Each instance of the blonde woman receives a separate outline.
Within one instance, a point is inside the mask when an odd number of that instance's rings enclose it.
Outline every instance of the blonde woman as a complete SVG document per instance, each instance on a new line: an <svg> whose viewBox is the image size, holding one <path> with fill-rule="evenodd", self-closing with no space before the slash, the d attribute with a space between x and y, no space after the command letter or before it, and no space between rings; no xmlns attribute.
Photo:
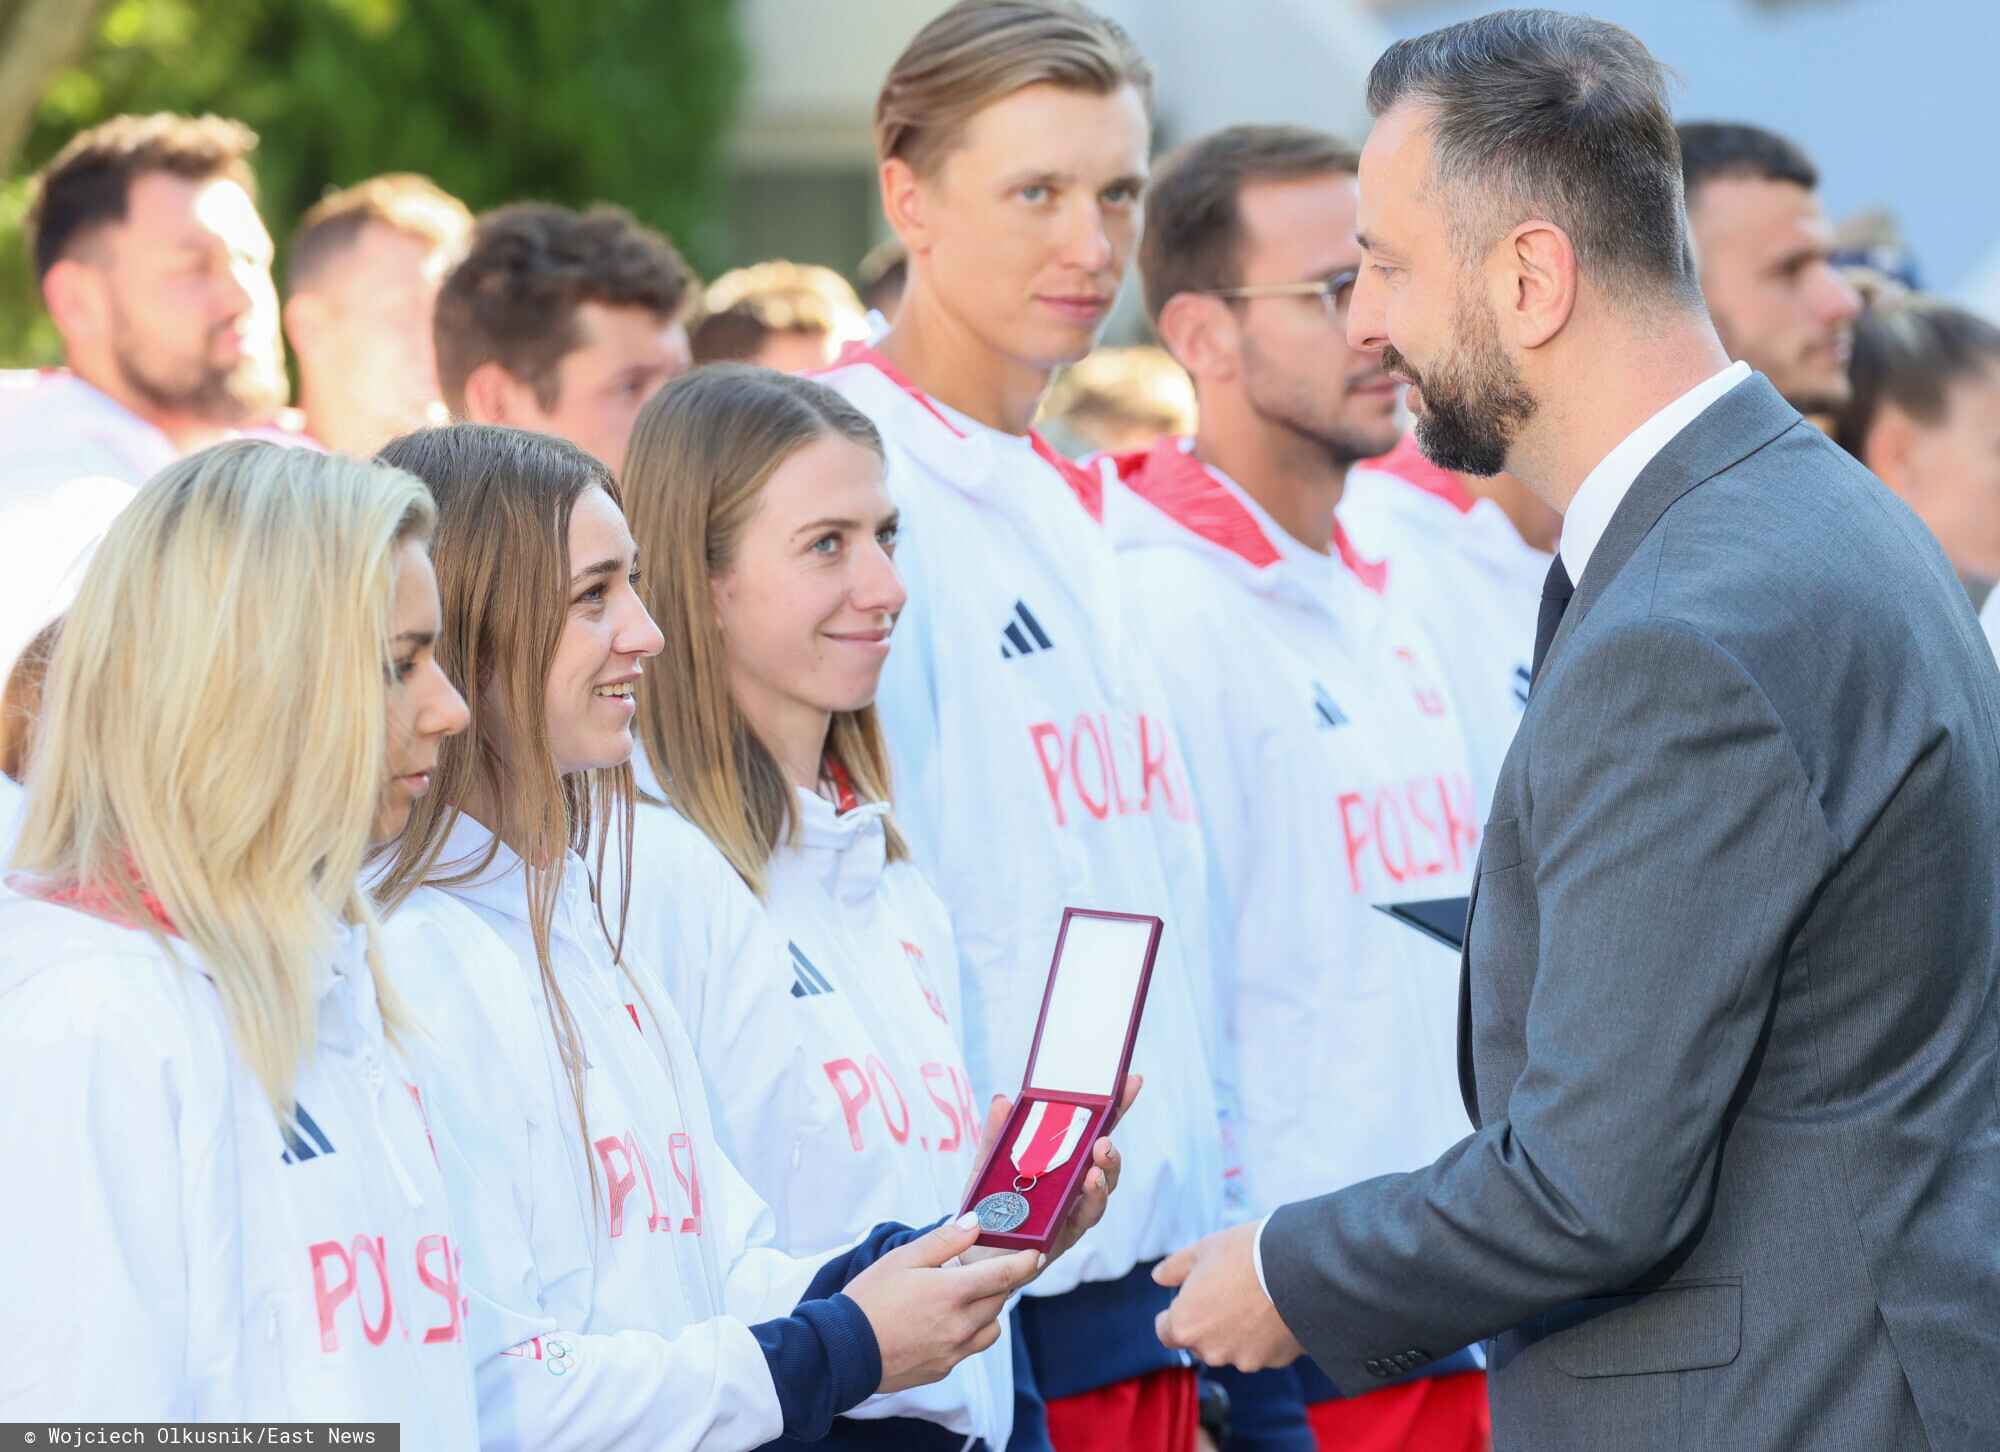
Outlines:
<svg viewBox="0 0 2000 1452"><path fill-rule="evenodd" d="M924 26L892 66L876 102L875 131L884 212L908 252L908 282L893 326L873 349L853 349L822 379L873 420L888 447L888 491L902 512L899 569L910 596L875 701L896 766L896 821L949 908L959 944L974 1089L1011 1091L1024 1069L1062 906L1081 902L1160 915L1167 924L1133 1061L1151 1087L1119 1133L1132 1174L1099 1235L1028 1295L1018 1317L1058 1450L1194 1447L1198 1391L1187 1355L1160 1346L1153 1325L1171 1294L1150 1279L1154 1262L1222 1224L1228 1165L1216 1080L1219 1013L1211 972L1205 849L1170 711L1140 637L1125 624L1100 478L1069 463L1029 426L1054 371L1092 350L1139 240L1150 139L1151 72L1122 29L1083 6L1052 0L963 0Z"/></svg>
<svg viewBox="0 0 2000 1452"><path fill-rule="evenodd" d="M464 706L430 657L439 604L425 549L434 509L422 486L405 474L347 459L239 441L183 459L146 485L110 529L66 618L42 699L9 895L0 909L0 1175L0 1275L18 1315L0 1391L0 1421L397 1421L412 1445L471 1450L477 1441L455 1238L419 1100L401 1057L409 1026L382 985L375 914L355 881L369 841L399 831L445 736L465 725Z"/></svg>
<svg viewBox="0 0 2000 1452"><path fill-rule="evenodd" d="M639 561L608 469L571 444L514 430L465 424L397 440L383 457L432 484L441 512L436 551L444 608L443 663L471 700L472 728L443 752L436 789L419 807L381 877L401 985L437 1030L432 1112L465 1231L483 1440L488 1448L751 1448L785 1435L814 1439L865 1397L935 1380L997 1338L1000 1306L1038 1270L1032 1252L941 1268L974 1242L970 1219L923 1235L889 1224L829 1255L797 1260L769 1248L770 1216L717 1146L708 1104L681 1019L625 941L625 891L597 886L631 881L633 693L663 641L638 594ZM1100 1216L1112 1179L1109 1142L1098 1142L1100 1176L1071 1227L1073 1235ZM673 951L702 952L693 934Z"/></svg>
<svg viewBox="0 0 2000 1452"><path fill-rule="evenodd" d="M698 910L719 953L649 952L690 1029L726 1150L773 1212L778 1245L804 1255L847 1241L881 1219L925 1219L954 1211L976 1166L982 1115L963 1058L955 944L944 908L914 864L889 812L887 752L871 702L905 597L893 560L897 525L878 434L865 417L824 385L758 368L719 365L677 380L642 409L623 475L635 536L649 565L644 591L668 641L653 682L640 692L638 726L661 805L639 811L631 940L643 951L683 933L683 915ZM1009 1343L963 1363L944 1382L865 1409L867 1419L837 1422L831 1444L1005 1448L1014 1430L1013 1336Z"/></svg>

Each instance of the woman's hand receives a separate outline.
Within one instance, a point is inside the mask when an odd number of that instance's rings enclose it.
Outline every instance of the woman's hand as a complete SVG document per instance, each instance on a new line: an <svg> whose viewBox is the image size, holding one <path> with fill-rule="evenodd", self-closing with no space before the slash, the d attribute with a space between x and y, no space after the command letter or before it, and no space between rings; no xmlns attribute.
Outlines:
<svg viewBox="0 0 2000 1452"><path fill-rule="evenodd" d="M847 1283L841 1291L860 1306L876 1336L884 1372L877 1392L888 1393L941 1380L963 1359L991 1347L1000 1335L998 1318L1008 1299L1036 1275L1045 1258L1031 1250L995 1254L974 1264L956 1264L955 1259L971 1248L978 1235L977 1217L969 1212L954 1222L941 1226L882 1257Z"/></svg>

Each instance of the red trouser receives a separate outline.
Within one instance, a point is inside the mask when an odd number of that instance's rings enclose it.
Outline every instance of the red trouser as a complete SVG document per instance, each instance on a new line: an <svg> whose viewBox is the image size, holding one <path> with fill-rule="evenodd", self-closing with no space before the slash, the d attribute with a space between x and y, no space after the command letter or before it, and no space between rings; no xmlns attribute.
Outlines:
<svg viewBox="0 0 2000 1452"><path fill-rule="evenodd" d="M1485 1452L1491 1445L1491 1424L1485 1372L1467 1371L1441 1377L1421 1379L1357 1396L1311 1404L1306 1411L1321 1452Z"/></svg>
<svg viewBox="0 0 2000 1452"><path fill-rule="evenodd" d="M1195 1452L1199 1428L1199 1397L1194 1370L1169 1367L1073 1396L1048 1400L1046 1406L1049 1435L1056 1452Z"/></svg>

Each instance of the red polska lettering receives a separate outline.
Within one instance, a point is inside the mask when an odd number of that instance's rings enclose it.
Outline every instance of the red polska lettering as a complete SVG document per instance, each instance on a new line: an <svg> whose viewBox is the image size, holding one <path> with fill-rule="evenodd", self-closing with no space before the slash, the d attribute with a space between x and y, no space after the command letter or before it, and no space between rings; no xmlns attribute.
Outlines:
<svg viewBox="0 0 2000 1452"><path fill-rule="evenodd" d="M1336 801L1349 892L1372 899L1389 890L1465 871L1479 840L1473 820L1471 784L1463 774L1411 778L1399 784L1337 794Z"/></svg>
<svg viewBox="0 0 2000 1452"><path fill-rule="evenodd" d="M319 1241L307 1247L320 1347L326 1355L341 1351L343 1322L370 1346L384 1345L399 1323L390 1265L395 1256L385 1236L357 1234L346 1240ZM422 1340L427 1344L462 1341L467 1305L461 1286L461 1259L447 1235L433 1232L417 1240L411 1260L418 1282L445 1301L445 1321L426 1328Z"/></svg>
<svg viewBox="0 0 2000 1452"><path fill-rule="evenodd" d="M1144 713L1122 714L1081 712L1066 728L1053 722L1035 722L1027 728L1057 828L1067 827L1074 814L1095 821L1139 815L1161 815L1178 824L1194 821L1193 803L1178 765L1171 732L1162 720Z"/></svg>
<svg viewBox="0 0 2000 1452"><path fill-rule="evenodd" d="M891 1142L898 1147L909 1145L914 1127L911 1107L892 1071L877 1055L868 1054L864 1065L849 1057L826 1061L821 1067L840 1104L850 1147L857 1155L867 1151L863 1109L873 1102ZM933 1060L918 1067L924 1093L944 1125L944 1132L917 1136L922 1150L951 1154L973 1147L980 1128L969 1080L961 1068Z"/></svg>
<svg viewBox="0 0 2000 1452"><path fill-rule="evenodd" d="M671 1201L663 1207L659 1194L668 1182L655 1176L650 1161L636 1135L630 1130L622 1135L602 1137L592 1143L605 1177L607 1228L609 1238L621 1238L625 1229L624 1212L627 1200L642 1182L646 1189L648 1211L643 1224L647 1233L670 1233L676 1228ZM678 1130L668 1135L666 1165L680 1189L687 1210L678 1223L680 1233L701 1234L701 1197L692 1139Z"/></svg>

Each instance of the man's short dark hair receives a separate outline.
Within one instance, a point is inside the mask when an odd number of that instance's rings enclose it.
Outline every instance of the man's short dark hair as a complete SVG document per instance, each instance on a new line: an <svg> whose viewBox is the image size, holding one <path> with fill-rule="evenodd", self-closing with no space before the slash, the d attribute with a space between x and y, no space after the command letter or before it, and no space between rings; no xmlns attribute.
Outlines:
<svg viewBox="0 0 2000 1452"><path fill-rule="evenodd" d="M1834 427L1837 442L1859 459L1869 433L1884 407L1893 404L1920 424L1942 424L1950 405L1950 392L1955 384L2000 369L2000 327L1971 312L1931 297L1907 296L1880 300L1855 323L1850 371L1851 394Z"/></svg>
<svg viewBox="0 0 2000 1452"><path fill-rule="evenodd" d="M558 365L578 344L575 313L582 303L643 308L667 320L679 314L689 295L693 274L666 237L641 224L622 208L601 204L582 212L545 203L519 203L488 212L478 220L469 252L442 285L434 316L434 336L440 389L453 414L464 415L466 381L483 363L496 362L532 389L544 410L555 407L559 392Z"/></svg>
<svg viewBox="0 0 2000 1452"><path fill-rule="evenodd" d="M1184 144L1163 161L1148 186L1139 262L1147 311L1156 323L1167 302L1177 294L1240 286L1242 227L1239 202L1244 185L1357 172L1358 156L1350 146L1327 133L1296 126L1235 126Z"/></svg>
<svg viewBox="0 0 2000 1452"><path fill-rule="evenodd" d="M1666 71L1634 35L1611 22L1536 8L1492 13L1392 44L1370 71L1367 104L1378 117L1400 104L1414 103L1431 109L1432 184L1448 191L1453 235L1463 255L1476 257L1507 229L1533 216L1561 227L1576 251L1580 268L1600 286L1623 292L1663 292L1690 303L1701 295L1686 237L1679 148L1666 93Z"/></svg>
<svg viewBox="0 0 2000 1452"><path fill-rule="evenodd" d="M1748 124L1701 121L1683 123L1677 128L1680 142L1685 196L1691 206L1700 188L1714 179L1742 178L1793 183L1810 191L1818 189L1819 174L1808 156L1792 141L1774 132Z"/></svg>
<svg viewBox="0 0 2000 1452"><path fill-rule="evenodd" d="M161 112L148 116L117 116L75 135L33 180L26 220L38 284L96 230L127 218L131 185L141 176L160 172L199 182L222 176L238 182L255 199L255 181L247 160L258 144L257 134L243 123L213 115L194 117Z"/></svg>

